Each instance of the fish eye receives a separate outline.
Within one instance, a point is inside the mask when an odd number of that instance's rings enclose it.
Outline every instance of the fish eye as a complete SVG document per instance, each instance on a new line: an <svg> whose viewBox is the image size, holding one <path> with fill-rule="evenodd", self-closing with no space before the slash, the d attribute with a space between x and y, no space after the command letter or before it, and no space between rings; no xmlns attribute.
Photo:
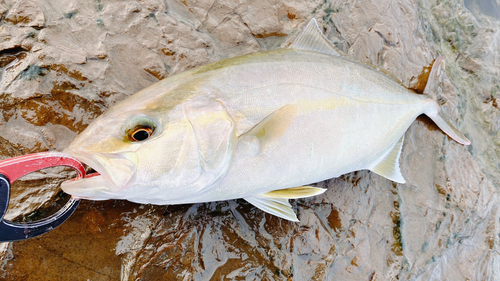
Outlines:
<svg viewBox="0 0 500 281"><path fill-rule="evenodd" d="M132 141L143 141L147 139L153 134L154 128L151 127L147 125L138 125L132 130L128 133L129 140Z"/></svg>
<svg viewBox="0 0 500 281"><path fill-rule="evenodd" d="M147 116L134 116L126 124L124 128L124 140L132 142L139 142L144 141L148 139L152 136L155 131L156 126L152 119Z"/></svg>

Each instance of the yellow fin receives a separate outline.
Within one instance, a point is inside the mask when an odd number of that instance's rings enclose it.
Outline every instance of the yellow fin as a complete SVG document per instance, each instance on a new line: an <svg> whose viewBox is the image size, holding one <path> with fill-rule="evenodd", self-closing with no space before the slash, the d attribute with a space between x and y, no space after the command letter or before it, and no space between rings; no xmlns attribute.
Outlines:
<svg viewBox="0 0 500 281"><path fill-rule="evenodd" d="M258 138L260 147L260 153L264 152L266 147L279 139L288 129L292 122L295 118L297 113L297 105L293 104L291 105L287 105L274 112L268 116L256 125L246 133L245 132L244 136L252 135Z"/></svg>
<svg viewBox="0 0 500 281"><path fill-rule="evenodd" d="M401 173L399 166L399 160L403 144L404 138L404 134L397 143L393 147L388 154L384 155L382 159L372 168L370 170L390 180L400 183L405 183L405 180Z"/></svg>
<svg viewBox="0 0 500 281"><path fill-rule="evenodd" d="M291 221L297 222L299 221L291 208L291 206L288 201L288 199L294 199L308 197L317 195L321 194L327 190L322 188L307 186L301 186L299 187L277 190L251 197L243 198L247 201L253 205L266 212L274 215Z"/></svg>
<svg viewBox="0 0 500 281"><path fill-rule="evenodd" d="M324 193L327 189L322 188L307 186L299 186L301 187L296 187L292 188L277 190L265 193L266 194L264 194L259 195L263 197L274 198L278 198L295 199L309 197L317 195Z"/></svg>

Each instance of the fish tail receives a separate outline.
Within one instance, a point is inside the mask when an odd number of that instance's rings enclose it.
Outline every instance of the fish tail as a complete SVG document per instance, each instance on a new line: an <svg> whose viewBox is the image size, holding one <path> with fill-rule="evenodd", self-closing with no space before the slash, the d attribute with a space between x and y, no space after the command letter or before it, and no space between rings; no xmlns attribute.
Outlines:
<svg viewBox="0 0 500 281"><path fill-rule="evenodd" d="M438 127L449 136L456 141L464 145L469 145L470 141L463 135L453 123L450 117L445 113L441 109L437 101L434 101L432 106L424 113L430 118L431 118ZM442 71L444 71L445 63L443 56L439 56L435 61L432 67L427 84L425 88L424 93L428 96L435 97L436 90L439 85Z"/></svg>
<svg viewBox="0 0 500 281"><path fill-rule="evenodd" d="M435 109L429 112L424 113L432 119L435 124L444 132L453 139L459 143L466 145L470 145L471 142L461 133L446 114L442 112L436 103Z"/></svg>

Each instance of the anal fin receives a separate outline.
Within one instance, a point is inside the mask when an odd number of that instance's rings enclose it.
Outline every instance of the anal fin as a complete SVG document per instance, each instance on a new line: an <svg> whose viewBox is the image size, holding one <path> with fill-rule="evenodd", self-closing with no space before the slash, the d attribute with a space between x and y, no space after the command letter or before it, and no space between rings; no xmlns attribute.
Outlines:
<svg viewBox="0 0 500 281"><path fill-rule="evenodd" d="M404 138L404 134L400 139L386 155L372 168L370 170L390 180L400 183L405 183L405 180L401 173L399 166L399 161L403 144Z"/></svg>
<svg viewBox="0 0 500 281"><path fill-rule="evenodd" d="M314 187L306 186L292 188L272 191L270 192L251 197L245 197L244 199L256 207L266 212L279 217L285 219L292 221L297 222L299 221L292 209L290 203L289 205L288 199L294 199L308 197L321 194L326 191L326 189Z"/></svg>

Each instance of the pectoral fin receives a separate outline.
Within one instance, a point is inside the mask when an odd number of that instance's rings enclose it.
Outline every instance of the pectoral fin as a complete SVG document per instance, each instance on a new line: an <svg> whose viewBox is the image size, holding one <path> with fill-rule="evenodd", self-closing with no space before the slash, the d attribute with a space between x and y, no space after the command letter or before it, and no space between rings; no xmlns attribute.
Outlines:
<svg viewBox="0 0 500 281"><path fill-rule="evenodd" d="M404 135L385 156L372 168L370 170L390 180L400 183L405 183L405 180L401 173L399 166L399 161L404 139Z"/></svg>
<svg viewBox="0 0 500 281"><path fill-rule="evenodd" d="M247 201L253 205L266 212L274 215L288 220L297 222L299 221L291 208L291 206L288 201L288 199L294 199L308 197L321 194L326 191L326 189L314 187L304 186L292 188L273 191L263 194L252 197L243 198Z"/></svg>
<svg viewBox="0 0 500 281"><path fill-rule="evenodd" d="M278 140L288 129L292 122L295 118L297 113L297 105L293 104L294 105L287 105L274 112L265 118L246 133L242 136L252 136L257 138L259 142L259 149L262 154L268 146Z"/></svg>

